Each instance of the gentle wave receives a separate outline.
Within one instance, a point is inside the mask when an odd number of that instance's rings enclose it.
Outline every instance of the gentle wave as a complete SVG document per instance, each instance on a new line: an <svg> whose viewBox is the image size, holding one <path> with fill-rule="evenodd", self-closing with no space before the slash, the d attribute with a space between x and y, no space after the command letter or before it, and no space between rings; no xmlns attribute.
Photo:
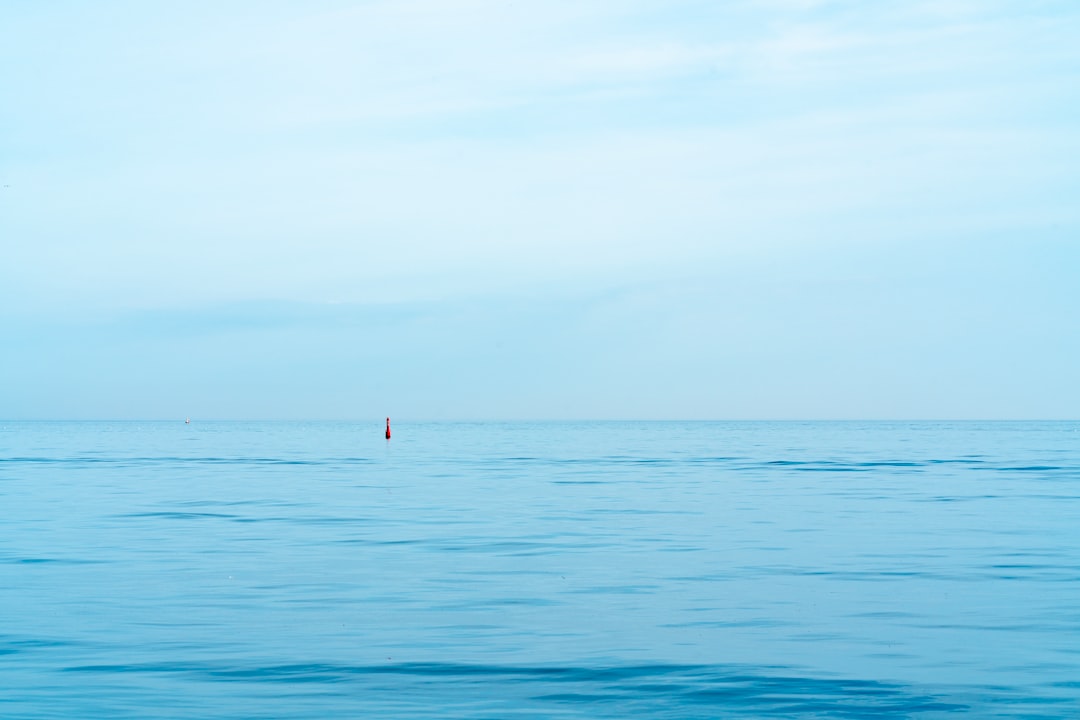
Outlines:
<svg viewBox="0 0 1080 720"><path fill-rule="evenodd" d="M354 423L24 424L0 428L0 717L323 718L327 717L584 718L1080 718L1080 449L1076 423L737 423L399 424L393 441Z"/></svg>
<svg viewBox="0 0 1080 720"><path fill-rule="evenodd" d="M979 472L1034 473L1052 473L1054 477L1080 477L1080 465L1000 465L984 459L960 458L933 458L922 460L896 460L864 461L825 459L794 460L790 459L751 459L743 457L682 457L676 458L616 456L590 457L495 457L484 458L484 467L582 467L592 471L606 467L675 468L693 466L716 466L731 471L772 471L778 469L800 472L869 473L891 470L899 472L918 472L941 465L960 465ZM381 461L368 457L328 457L318 458L227 456L113 456L83 455L66 457L32 456L0 457L0 465L113 465L146 467L195 465L256 466L320 466L331 467L376 465ZM444 466L476 466L476 459L445 457L435 459ZM576 481L561 482L600 483L608 480ZM450 473L443 477L457 477Z"/></svg>
<svg viewBox="0 0 1080 720"><path fill-rule="evenodd" d="M176 456L117 456L113 457L93 456L52 457L42 456L30 456L28 457L0 457L0 464L89 465L125 465L146 466L165 465L169 466L189 464L204 465L286 465L309 466L342 465L364 465L374 463L372 459L353 457L326 459L308 459L265 457L198 457Z"/></svg>
<svg viewBox="0 0 1080 720"><path fill-rule="evenodd" d="M65 672L104 676L177 675L196 681L271 684L325 684L344 696L353 692L372 693L371 677L395 679L395 689L419 706L437 696L442 716L453 707L456 695L469 695L468 685L505 692L507 704L526 699L542 706L578 705L599 706L649 714L666 710L692 715L705 709L753 717L815 715L836 718L900 718L932 712L949 713L967 710L966 705L919 693L899 685L865 680L803 677L785 672L781 668L759 669L738 666L674 665L659 664L603 667L494 665L443 663L408 663L361 665L319 663L254 666L188 662L91 665L66 667Z"/></svg>

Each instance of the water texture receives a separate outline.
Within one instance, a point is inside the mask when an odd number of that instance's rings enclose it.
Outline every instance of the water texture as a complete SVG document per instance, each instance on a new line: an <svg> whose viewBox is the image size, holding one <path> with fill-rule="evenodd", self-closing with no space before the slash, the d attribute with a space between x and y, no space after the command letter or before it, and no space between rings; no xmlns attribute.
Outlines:
<svg viewBox="0 0 1080 720"><path fill-rule="evenodd" d="M388 443L377 418L369 423L0 423L0 718L273 718L376 717L685 718L1069 718L1080 717L1080 423L763 423L397 423Z"/></svg>

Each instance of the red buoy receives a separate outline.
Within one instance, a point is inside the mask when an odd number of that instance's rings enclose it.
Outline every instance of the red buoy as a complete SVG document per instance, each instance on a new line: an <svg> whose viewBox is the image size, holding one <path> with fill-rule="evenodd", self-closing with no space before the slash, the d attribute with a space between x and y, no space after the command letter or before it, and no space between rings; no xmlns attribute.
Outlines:
<svg viewBox="0 0 1080 720"><path fill-rule="evenodd" d="M389 440L391 437L390 418L386 418L386 423L385 438Z"/></svg>

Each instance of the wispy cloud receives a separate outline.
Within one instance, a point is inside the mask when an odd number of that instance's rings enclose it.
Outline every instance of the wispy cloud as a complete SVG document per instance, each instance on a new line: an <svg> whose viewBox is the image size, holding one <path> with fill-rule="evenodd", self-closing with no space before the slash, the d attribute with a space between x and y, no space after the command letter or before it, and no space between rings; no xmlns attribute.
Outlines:
<svg viewBox="0 0 1080 720"><path fill-rule="evenodd" d="M460 315L424 315L399 333L367 328L385 343L459 359L500 333L518 353L500 356L535 371L582 346L581 364L599 375L622 354L642 358L605 387L633 382L651 366L709 383L708 364L731 358L731 374L769 364L748 350L728 356L710 338L710 325L739 336L741 345L783 352L772 336L839 312L830 290L879 261L881 284L899 288L904 270L945 248L988 248L991 259L1016 261L1030 242L1045 274L1063 251L1050 241L1078 230L1080 13L1072 3L945 2L873 3L809 0L509 3L492 0L327 1L315 4L7 4L0 12L0 154L4 187L0 192L0 321L25 327L41 317L125 317L111 327L156 363L176 349L138 345L143 334L128 312L158 319L165 334L228 336L236 364L258 362L236 337L262 334L268 354L294 341L320 349L295 361L330 377L342 369L320 355L338 347L345 317L371 302L460 309ZM796 284L803 296L794 299L771 279L801 265L816 268L821 282ZM520 317L484 314L484 303L530 306ZM613 300L566 313L563 303L607 292ZM814 372L827 374L830 348L799 334L820 360ZM682 291L688 277L703 287L741 287L745 294ZM859 285L843 301L873 307L873 288ZM531 327L543 327L550 352L538 353L527 338ZM402 350L396 361L431 374L437 370ZM1051 315L1051 303L1032 290L1030 312ZM199 371L211 376L213 346L206 341ZM852 331L874 334L867 317L849 317ZM1042 283L1055 288L1076 307L1060 276ZM894 325L905 325L899 307L883 304ZM937 278L938 304L957 300ZM753 287L771 287L781 299L772 304ZM670 362L648 348L678 347ZM269 300L293 309L259 314ZM480 377L460 362L447 372ZM348 357L373 364L357 344ZM777 361L768 367L796 374L796 368ZM99 371L114 357L101 348ZM446 350L421 341L438 336Z"/></svg>

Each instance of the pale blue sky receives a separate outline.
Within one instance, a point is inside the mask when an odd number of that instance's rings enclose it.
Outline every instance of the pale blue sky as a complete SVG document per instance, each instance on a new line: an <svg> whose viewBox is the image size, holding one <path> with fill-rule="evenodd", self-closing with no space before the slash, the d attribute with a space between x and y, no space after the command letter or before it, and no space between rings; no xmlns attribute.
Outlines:
<svg viewBox="0 0 1080 720"><path fill-rule="evenodd" d="M1077 418L1080 410L1080 5L1072 1L757 2L405 0L390 2L8 2L0 6L0 415L7 418L729 418Z"/></svg>

